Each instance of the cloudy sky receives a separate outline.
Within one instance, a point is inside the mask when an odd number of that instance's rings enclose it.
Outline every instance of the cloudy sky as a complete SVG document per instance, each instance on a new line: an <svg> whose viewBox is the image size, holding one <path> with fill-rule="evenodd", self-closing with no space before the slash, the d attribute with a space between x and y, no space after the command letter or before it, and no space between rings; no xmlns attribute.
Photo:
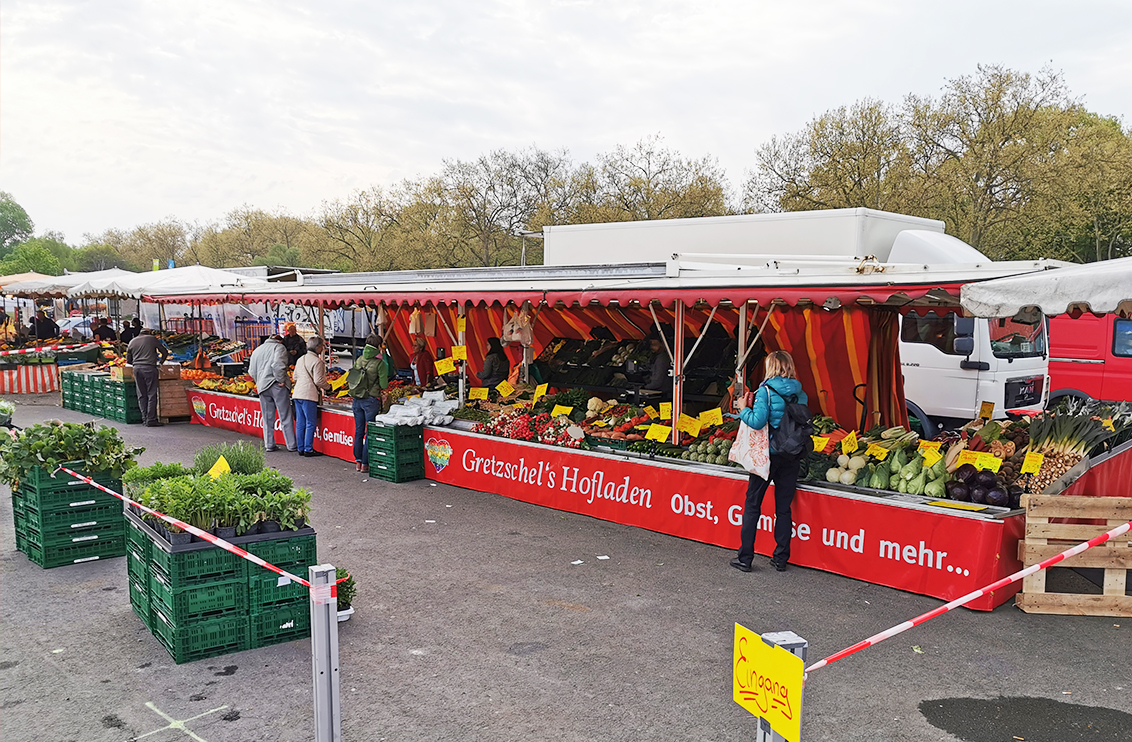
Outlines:
<svg viewBox="0 0 1132 742"><path fill-rule="evenodd" d="M471 158L495 148L567 148L577 161L655 133L687 156L715 155L736 186L753 163L755 147L773 134L795 130L817 113L867 96L898 102L906 93L936 94L946 79L973 73L978 63L998 63L1034 73L1046 64L1063 71L1070 90L1097 112L1127 117L1132 111L1132 1L1043 2L876 0L528 0L226 0L128 1L5 0L0 13L0 182L30 213L39 230L61 230L73 244L108 227L128 228L169 215L207 222L242 204L304 213L357 188L435 172L445 158Z"/></svg>

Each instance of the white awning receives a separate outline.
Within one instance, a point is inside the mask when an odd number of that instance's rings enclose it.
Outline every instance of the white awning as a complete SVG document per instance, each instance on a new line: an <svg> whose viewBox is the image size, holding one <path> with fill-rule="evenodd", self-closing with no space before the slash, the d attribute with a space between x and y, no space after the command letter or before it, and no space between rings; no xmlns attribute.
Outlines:
<svg viewBox="0 0 1132 742"><path fill-rule="evenodd" d="M68 295L68 291L76 286L90 281L137 275L133 272L116 268L100 271L72 273L60 276L46 277L31 280L27 280L5 286L5 292L16 296L31 297L63 297Z"/></svg>
<svg viewBox="0 0 1132 742"><path fill-rule="evenodd" d="M961 305L966 312L978 317L1011 317L1033 308L1040 309L1045 315L1076 314L1085 312L1118 314L1125 317L1132 316L1132 258L1122 258L1068 267L1059 267L1035 273L996 279L964 285L961 290Z"/></svg>
<svg viewBox="0 0 1132 742"><path fill-rule="evenodd" d="M95 297L120 297L138 299L145 295L175 291L198 291L221 290L233 288L266 285L263 279L245 276L205 266L196 265L184 267L96 279L75 286L67 292L70 298Z"/></svg>

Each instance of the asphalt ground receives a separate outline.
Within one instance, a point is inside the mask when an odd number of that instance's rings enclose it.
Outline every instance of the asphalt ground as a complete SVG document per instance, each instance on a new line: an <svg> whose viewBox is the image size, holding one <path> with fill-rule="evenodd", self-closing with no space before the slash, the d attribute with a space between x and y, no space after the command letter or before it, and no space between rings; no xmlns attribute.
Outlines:
<svg viewBox="0 0 1132 742"><path fill-rule="evenodd" d="M320 560L348 568L358 580L357 613L340 628L343 738L355 740L751 740L756 721L730 699L733 622L761 632L790 629L809 640L812 661L938 605L939 601L800 567L777 573L760 559L750 575L729 568L730 551L428 481L392 485L362 478L345 461L270 453L267 461L312 490ZM4 742L117 740L237 742L313 739L309 643L300 641L177 666L131 612L124 558L42 571L14 549L10 498L0 496L0 737ZM1055 740L1132 739L1132 619L1027 615L1008 605L989 613L959 610L809 675L802 726L802 740ZM192 424L153 429L112 423L130 444L147 446L141 462L190 461L200 445L241 436ZM85 422L91 417L55 407L53 396L19 398L15 424L23 426L51 418Z"/></svg>

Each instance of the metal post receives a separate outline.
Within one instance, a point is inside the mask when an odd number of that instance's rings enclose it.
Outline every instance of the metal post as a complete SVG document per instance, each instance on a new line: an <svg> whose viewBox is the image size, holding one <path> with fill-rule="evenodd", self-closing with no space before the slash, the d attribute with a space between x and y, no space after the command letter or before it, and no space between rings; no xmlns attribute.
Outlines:
<svg viewBox="0 0 1132 742"><path fill-rule="evenodd" d="M740 398L745 392L745 376L744 372L745 362L745 351L747 342L748 322L748 301L744 300L739 307L739 320L737 330L736 373L734 385L734 399Z"/></svg>
<svg viewBox="0 0 1132 742"><path fill-rule="evenodd" d="M312 666L314 698L315 742L341 742L340 684L336 584L336 569L333 565L323 564L307 568L311 587L311 622Z"/></svg>
<svg viewBox="0 0 1132 742"><path fill-rule="evenodd" d="M679 419L682 412L683 380L684 366L684 323L685 309L682 299L677 299L675 304L673 328L674 332L672 355L673 396L671 410L672 444L679 444L680 434L676 427L676 423Z"/></svg>
<svg viewBox="0 0 1132 742"><path fill-rule="evenodd" d="M781 631L779 632L770 632L761 634L761 638L768 643L777 645L797 656L805 663L807 654L808 642L792 631ZM756 734L756 742L785 742L785 738L774 732L765 718L760 718L758 730ZM797 713L801 714L801 708Z"/></svg>
<svg viewBox="0 0 1132 742"><path fill-rule="evenodd" d="M461 301L458 307L458 320L457 324L458 344L466 347L466 305ZM459 406L462 408L466 400L467 370L467 361L460 362L460 372L458 386L458 398ZM464 324L459 323L462 318Z"/></svg>

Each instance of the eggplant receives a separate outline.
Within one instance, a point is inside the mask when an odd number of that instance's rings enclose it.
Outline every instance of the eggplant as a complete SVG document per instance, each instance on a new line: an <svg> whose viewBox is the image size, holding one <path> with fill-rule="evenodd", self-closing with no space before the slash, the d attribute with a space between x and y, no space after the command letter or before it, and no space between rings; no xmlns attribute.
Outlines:
<svg viewBox="0 0 1132 742"><path fill-rule="evenodd" d="M988 491L988 489L978 485L976 485L970 488L970 501L974 503L985 504Z"/></svg>
<svg viewBox="0 0 1132 742"><path fill-rule="evenodd" d="M955 478L965 483L970 483L970 481L979 471L971 464L964 464L957 468L954 473Z"/></svg>
<svg viewBox="0 0 1132 742"><path fill-rule="evenodd" d="M977 472L974 478L974 483L989 490L996 487L998 483L997 475L993 472L989 470L983 470Z"/></svg>
<svg viewBox="0 0 1132 742"><path fill-rule="evenodd" d="M957 480L953 480L946 483L945 488L948 498L959 501L970 501L970 494L968 486L964 482Z"/></svg>
<svg viewBox="0 0 1132 742"><path fill-rule="evenodd" d="M996 487L989 490L986 495L986 504L999 507L1006 507L1009 503L1009 496L1007 492L999 487Z"/></svg>

